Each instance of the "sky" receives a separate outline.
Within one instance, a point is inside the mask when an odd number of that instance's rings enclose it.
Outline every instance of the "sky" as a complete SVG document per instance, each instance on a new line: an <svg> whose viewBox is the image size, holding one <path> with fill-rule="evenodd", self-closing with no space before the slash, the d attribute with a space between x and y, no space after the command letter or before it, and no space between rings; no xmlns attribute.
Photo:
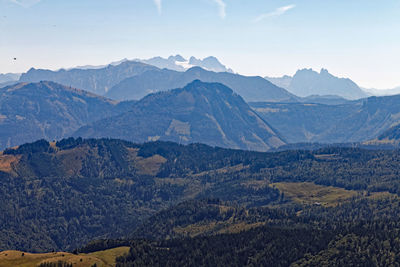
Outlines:
<svg viewBox="0 0 400 267"><path fill-rule="evenodd" d="M363 87L385 89L400 86L400 0L67 0L0 0L0 73L24 72L33 67L38 68L55 69L86 65L102 65L125 58L131 59L180 54L185 57L193 56L197 57L216 56L221 62L240 74L277 77L284 75L293 75L297 69L310 68L317 70L325 68L337 76L350 78Z"/></svg>

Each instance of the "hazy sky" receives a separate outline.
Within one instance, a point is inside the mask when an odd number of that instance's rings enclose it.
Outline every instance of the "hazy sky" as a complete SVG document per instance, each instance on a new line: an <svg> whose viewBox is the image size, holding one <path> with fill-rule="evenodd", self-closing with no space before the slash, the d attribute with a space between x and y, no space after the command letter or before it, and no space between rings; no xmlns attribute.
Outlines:
<svg viewBox="0 0 400 267"><path fill-rule="evenodd" d="M235 71L245 75L279 76L286 74L292 75L298 68L326 68L335 75L351 78L361 86L368 87L389 88L400 85L400 0L188 0L0 0L0 73L26 71L31 67L52 69L91 64L104 64L124 58L145 58L175 54L200 57L213 55Z"/></svg>

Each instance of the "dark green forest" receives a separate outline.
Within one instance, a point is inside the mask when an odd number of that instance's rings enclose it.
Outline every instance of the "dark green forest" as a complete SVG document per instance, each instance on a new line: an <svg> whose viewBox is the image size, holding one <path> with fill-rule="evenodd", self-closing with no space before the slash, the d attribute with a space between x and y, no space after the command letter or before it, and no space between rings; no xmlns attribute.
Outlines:
<svg viewBox="0 0 400 267"><path fill-rule="evenodd" d="M321 266L328 264L332 266L395 266L400 261L399 222L400 206L399 193L400 150L368 150L359 148L331 147L314 150L294 150L271 153L265 153L216 148L200 144L183 145L167 142L139 144L109 139L77 139L69 138L52 144L43 140L4 151L0 158L0 250L16 249L33 252L63 250L86 253L122 246L131 246L130 253L117 259L118 266ZM319 189L311 199L323 199L327 190L330 198L339 192L349 194L348 198L329 199L330 202L301 202L306 196L292 197L278 185L304 183Z"/></svg>
<svg viewBox="0 0 400 267"><path fill-rule="evenodd" d="M304 208L302 215L298 214L298 207L288 207L283 209L253 208L248 210L240 209L233 209L230 224L241 222L251 223L258 222L266 223L248 230L243 230L236 233L204 233L198 236L190 238L177 238L148 241L141 239L130 240L131 246L129 254L117 259L117 266L397 266L400 259L400 248L399 235L400 225L398 221L399 203L397 199L390 199L372 201L363 199L354 199L345 205L332 208L314 207ZM221 215L215 212L215 206L202 201L201 203L184 203L180 208L181 213L177 214L178 208L165 213L169 215L168 223L177 226L196 223L206 225L214 221L224 220ZM153 234L152 239L157 237L154 233L160 232L164 228L167 232L170 228L165 224L166 216L157 216L149 221L153 223L145 226L141 229L145 235ZM83 249L93 248L106 249L108 243L104 240L91 243L89 247ZM196 213L188 213L184 205L190 210L195 206L199 207ZM211 209L209 213L204 212L207 208ZM157 225L159 229L153 231Z"/></svg>

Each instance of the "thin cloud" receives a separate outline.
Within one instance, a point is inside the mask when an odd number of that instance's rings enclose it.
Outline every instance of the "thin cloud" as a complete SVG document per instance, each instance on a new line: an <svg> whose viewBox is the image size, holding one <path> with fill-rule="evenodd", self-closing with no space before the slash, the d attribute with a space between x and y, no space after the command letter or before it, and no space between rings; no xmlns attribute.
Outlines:
<svg viewBox="0 0 400 267"><path fill-rule="evenodd" d="M254 19L253 22L259 22L263 20L268 18L280 16L284 14L288 11L296 7L296 5L292 5L294 4L290 5L289 5L277 8L277 9L272 12L268 13L262 14Z"/></svg>
<svg viewBox="0 0 400 267"><path fill-rule="evenodd" d="M162 10L162 0L154 0L154 2L157 8L159 14L161 14Z"/></svg>
<svg viewBox="0 0 400 267"><path fill-rule="evenodd" d="M226 3L222 0L214 0L214 2L218 5L219 9L219 15L223 20L226 16Z"/></svg>
<svg viewBox="0 0 400 267"><path fill-rule="evenodd" d="M226 16L226 3L223 1L225 0L213 0L218 6L219 11L219 15L223 20ZM159 14L163 13L162 12L162 0L153 0L153 1L157 8ZM24 0L27 1L41 1L39 0ZM17 1L22 1L20 0L10 0L14 2Z"/></svg>
<svg viewBox="0 0 400 267"><path fill-rule="evenodd" d="M11 2L25 8L28 8L40 2L42 0L10 0L10 2Z"/></svg>

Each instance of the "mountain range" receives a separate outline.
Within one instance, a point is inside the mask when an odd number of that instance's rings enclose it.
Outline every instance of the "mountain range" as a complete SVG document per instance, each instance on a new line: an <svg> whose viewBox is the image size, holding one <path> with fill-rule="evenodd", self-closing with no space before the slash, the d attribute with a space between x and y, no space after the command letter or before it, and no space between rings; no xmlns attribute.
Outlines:
<svg viewBox="0 0 400 267"><path fill-rule="evenodd" d="M117 100L138 100L151 92L163 91L176 88L180 88L197 79L207 82L219 82L225 84L248 101L295 101L297 97L289 93L284 89L278 87L260 77L249 77L222 71L228 71L216 58L211 57L201 60L192 57L186 65L181 62L185 62L181 56L177 55L168 59L164 59L159 57L141 61L130 61L116 62L105 67L101 68L91 68L83 69L77 68L66 70L53 71L49 70L31 69L26 73L22 74L19 81L26 82L52 81L61 84L78 88ZM209 71L205 69L212 69L222 72ZM163 67L165 69L160 69L152 65ZM190 67L194 65L199 65L203 67ZM183 64L175 65L176 61Z"/></svg>
<svg viewBox="0 0 400 267"><path fill-rule="evenodd" d="M182 143L201 142L215 146L265 151L289 143L342 143L363 142L376 139L392 127L400 123L400 96L374 97L353 101L349 101L334 97L312 97L304 98L299 102L276 103L272 102L250 102L250 106L236 93L222 84L196 81L181 89L165 91L151 94L138 101L129 101L119 102L77 89L50 82L30 83L21 83L0 89L0 149L13 146L43 138L49 140L56 140L69 136L100 137L109 137L125 139L137 142L156 140L168 140ZM177 74L168 70L158 70L161 76L167 73ZM211 73L199 68L200 72ZM147 71L143 76L147 75L152 73ZM197 69L192 69L180 75Z"/></svg>
<svg viewBox="0 0 400 267"><path fill-rule="evenodd" d="M145 72L140 75L133 76L122 81L107 92L104 96L117 100L137 100L152 92L164 91L169 89L180 88L197 79L206 82L214 82L221 83L229 87L236 93L240 95L247 101L265 101L280 102L285 101L290 102L297 101L298 97L275 85L261 77L250 77L226 72L218 73L205 70L199 67L194 67L184 72L173 71L165 69L161 70L158 69Z"/></svg>
<svg viewBox="0 0 400 267"><path fill-rule="evenodd" d="M313 95L334 95L353 100L363 98L369 96L358 85L349 79L336 77L329 73L327 69L322 69L319 73L311 69L303 69L297 71L293 77L287 75L280 78L272 78L266 77L266 79L296 95L301 97L305 97Z"/></svg>
<svg viewBox="0 0 400 267"><path fill-rule="evenodd" d="M70 136L99 137L113 137L139 142L155 140L166 140L184 143L201 142L215 146L265 151L289 143L341 143L364 142L374 140L399 123L400 106L398 96L382 97L371 97L358 100L349 100L336 95L310 95L306 97L298 97L260 77L250 77L227 72L218 72L206 70L200 67L193 67L183 71L163 69L141 62L123 60L112 64L104 68L90 69L76 69L53 71L32 69L27 73L21 75L20 80L59 80L65 84L73 83L83 89L88 88L92 91L100 91L105 97L53 82L23 83L1 88L0 118L0 149L43 138L49 140L58 139ZM346 88L353 93L359 89L351 80L337 78L322 69L320 74L308 68L297 72L293 77L285 76L281 79L270 80L285 87L294 87L306 84L310 94L321 84ZM150 60L157 60L183 63L187 61L178 55L167 59L155 58ZM208 58L201 60L191 58L192 63L201 64L216 63L218 59ZM17 75L8 75L10 79L16 79ZM330 93L338 93L332 89ZM250 108L245 101L250 103Z"/></svg>
<svg viewBox="0 0 400 267"><path fill-rule="evenodd" d="M280 78L264 78L276 86L267 83L259 77L248 77L236 74L218 61L216 57L208 57L201 60L193 57L188 60L179 55L166 58L158 57L147 59L123 60L111 63L106 66L82 66L70 69L63 69L56 71L37 69L32 68L27 73L23 73L19 79L20 82L37 82L47 80L81 89L118 100L137 100L153 92L182 87L193 80L198 79L208 82L220 82L230 87L247 101L297 102L308 102L308 98L333 98L356 99L362 98L372 95L395 94L398 90L370 90L365 92L349 79L338 78L330 74L327 70L323 69L318 73L310 69L298 70L294 76L284 76ZM2 75L8 81L0 83L0 87L13 84L18 77L17 74Z"/></svg>
<svg viewBox="0 0 400 267"><path fill-rule="evenodd" d="M105 94L110 88L127 78L137 75L149 70L154 70L158 68L164 69L165 68L180 71L184 71L194 66L198 66L211 71L220 72L233 72L220 63L216 57L208 57L203 60L191 57L188 61L179 55L175 56L171 56L167 59L161 57L157 57L145 60L138 59L132 60L123 60L111 63L105 66L84 66L68 69L61 69L57 71L31 68L27 73L23 73L20 77L13 74L2 74L0 77L0 83L14 81L19 79L20 82L30 82L51 81L81 89L101 95Z"/></svg>
<svg viewBox="0 0 400 267"><path fill-rule="evenodd" d="M0 266L115 266L119 267L134 266L395 266L400 258L399 232L400 196L399 170L400 166L400 95L349 100L334 94L298 97L260 77L247 77L232 73L210 71L200 67L192 67L184 71L163 69L140 62L125 61L103 68L73 69L56 72L42 71L51 78L66 79L102 92L103 96L50 81L29 83L21 82L0 88L0 202ZM299 73L297 78L285 77L282 85L328 78L315 84L352 84L322 71L318 73ZM167 60L187 66L183 58L176 56ZM33 70L27 77L38 79L42 72ZM212 60L193 61L197 64L212 64Z"/></svg>
<svg viewBox="0 0 400 267"><path fill-rule="evenodd" d="M21 83L0 89L0 149L17 145L39 139L56 140L73 135L89 137L114 137L139 142L155 140L166 140L184 143L201 142L215 146L259 150L265 151L271 148L275 148L285 143L273 129L253 111L243 99L227 87L221 84L214 84L195 81L184 88L150 95L137 102L133 101L118 102L87 92L58 84L53 82Z"/></svg>
<svg viewBox="0 0 400 267"><path fill-rule="evenodd" d="M194 67L201 67L202 69L214 72L226 72L234 74L232 70L224 65L216 58L211 56L203 59L199 59L192 56L188 60L180 55L175 55L167 58L159 57L155 57L148 59L136 59L132 60L124 59L105 65L95 66L89 65L55 71L42 69L31 69L26 73L22 74L7 73L9 74L0 74L0 87L2 87L14 84L18 81L23 82L37 82L47 80L74 87L79 88L102 95L108 92L110 88L116 86L125 79L134 76L139 75L149 70L166 69L180 72L184 72ZM326 69L322 69L319 73L310 69L301 69L296 72L294 76L285 76L276 78L272 77L266 77L264 78L277 86L285 89L295 95L299 96L301 101L301 97L339 97L352 100L374 95L376 96L393 95L400 93L400 89L396 88L385 90L371 89L361 88L350 79L338 78L329 73ZM250 99L250 101L276 101L275 97L270 99L261 94L262 99ZM163 89L168 89L184 86L181 84ZM147 93L151 93L152 89L147 89ZM246 98L242 91L240 94ZM229 87L235 87L229 83ZM138 95L144 96L142 92ZM137 63L143 63L143 66Z"/></svg>
<svg viewBox="0 0 400 267"><path fill-rule="evenodd" d="M73 135L88 138L98 138L103 137L123 139L138 142L162 140L183 143L203 143L214 146L263 151L280 146L285 143L273 129L253 111L243 99L229 88L219 83L206 83L196 80L182 88L169 91L151 94L136 102L132 109L128 112L93 123L80 129Z"/></svg>

